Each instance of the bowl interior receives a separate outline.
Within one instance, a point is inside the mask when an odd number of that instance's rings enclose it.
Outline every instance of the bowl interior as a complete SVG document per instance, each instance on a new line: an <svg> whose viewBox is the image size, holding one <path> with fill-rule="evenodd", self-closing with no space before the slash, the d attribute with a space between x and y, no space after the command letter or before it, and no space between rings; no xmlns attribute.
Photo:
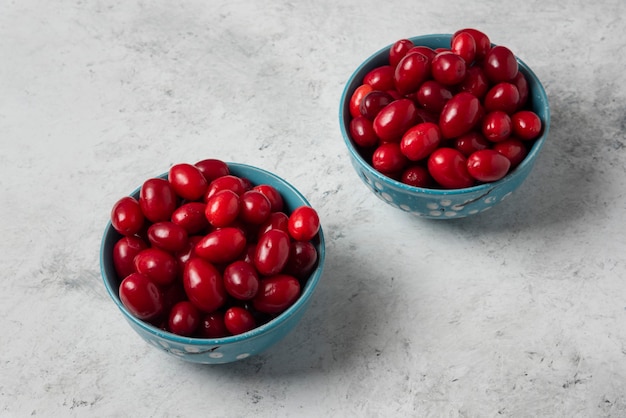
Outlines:
<svg viewBox="0 0 626 418"><path fill-rule="evenodd" d="M119 286L120 280L117 276L112 260L113 245L122 237L113 228L109 220L106 226L101 246L100 257L101 271L104 283L108 293L134 329L146 339L157 339L187 347L191 346L214 347L225 347L248 341L257 340L255 349L260 352L275 341L263 337L269 333L276 331L275 339L277 340L286 333L284 328L290 328L301 315L300 310L306 307L321 277L325 259L325 245L323 232L321 228L314 242L318 255L317 266L302 289L299 299L289 308L272 320L246 333L220 338L195 338L179 336L160 329L136 318L124 307L119 298ZM228 163L231 174L249 179L252 184L267 184L276 188L281 194L283 198L286 212L290 212L299 206L310 205L303 195L286 181L271 173L255 167L238 163ZM138 199L140 186L130 195ZM164 173L160 178L167 178L167 173Z"/></svg>

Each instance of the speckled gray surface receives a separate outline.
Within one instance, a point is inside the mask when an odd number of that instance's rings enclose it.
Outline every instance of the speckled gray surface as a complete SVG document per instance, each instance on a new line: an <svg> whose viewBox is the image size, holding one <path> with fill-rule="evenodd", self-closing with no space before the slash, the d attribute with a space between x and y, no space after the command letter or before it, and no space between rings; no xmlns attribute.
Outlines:
<svg viewBox="0 0 626 418"><path fill-rule="evenodd" d="M455 1L228 1L24 1L0 1L0 189L2 194L0 256L0 416L186 416L498 417L626 417L626 136L626 4L622 0L545 2ZM327 238L327 264L322 282L300 327L268 353L230 365L206 367L179 362L150 347L136 336L110 301L100 279L98 253L101 236L112 203L148 177L166 171L171 164L211 157L247 163L276 172L298 187L320 213ZM351 168L337 125L338 101L345 81L363 58L397 39L427 33L449 33L467 25L477 27L516 52L541 78L550 98L553 118L550 137L530 177L516 194L489 212L465 220L427 221L408 216L373 197Z"/></svg>

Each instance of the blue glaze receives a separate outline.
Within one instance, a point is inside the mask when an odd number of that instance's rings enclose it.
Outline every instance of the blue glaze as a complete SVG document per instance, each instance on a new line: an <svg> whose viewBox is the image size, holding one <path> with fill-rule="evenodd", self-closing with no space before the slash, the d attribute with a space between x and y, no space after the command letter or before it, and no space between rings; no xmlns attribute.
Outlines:
<svg viewBox="0 0 626 418"><path fill-rule="evenodd" d="M385 176L374 169L359 153L349 135L349 125L351 118L349 110L349 101L355 89L361 85L364 76L373 69L379 66L388 64L389 45L375 53L362 63L351 76L345 86L340 103L339 121L344 141L348 149L352 165L363 182L378 198L395 207L420 217L436 219L445 219L467 217L489 209L511 195L524 181L532 169L548 135L550 124L550 111L547 95L539 79L525 63L518 58L519 68L528 81L530 108L541 118L543 125L542 135L535 141L524 161L501 180L464 189L427 189L410 186ZM414 44L437 48L450 46L451 34L434 34L409 38Z"/></svg>
<svg viewBox="0 0 626 418"><path fill-rule="evenodd" d="M114 230L109 222L105 229L101 245L100 256L101 274L108 293L132 328L146 341L151 345L185 361L207 364L227 363L237 361L263 352L282 339L296 326L309 306L313 294L322 275L325 258L325 242L321 227L315 243L318 254L318 264L303 288L300 297L291 307L269 322L243 334L215 339L188 338L169 333L137 319L124 307L119 298L118 290L120 281L113 266L112 253L114 245L121 236ZM282 179L273 174L258 168L238 163L227 163L232 174L249 179L253 185L267 184L276 188L282 195L287 213L299 206L309 205L308 201L292 186ZM140 187L130 195L138 199ZM167 178L167 174L163 174L161 178Z"/></svg>

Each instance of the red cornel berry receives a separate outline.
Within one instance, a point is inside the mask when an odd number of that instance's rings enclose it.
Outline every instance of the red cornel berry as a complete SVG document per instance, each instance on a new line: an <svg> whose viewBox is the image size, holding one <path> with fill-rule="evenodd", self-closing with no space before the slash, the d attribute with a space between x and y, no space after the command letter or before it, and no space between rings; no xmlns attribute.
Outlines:
<svg viewBox="0 0 626 418"><path fill-rule="evenodd" d="M321 223L317 212L310 206L290 208L277 188L268 184L252 184L248 179L234 175L227 164L217 159L206 159L193 164L176 164L169 170L167 178L151 178L142 183L139 198L123 197L114 204L111 213L111 224L120 235L113 248L113 263L118 277L120 302L133 316L172 333L186 337L215 338L243 333L262 325L290 307L300 296L302 288L315 268L319 257L316 244ZM389 70L371 73L371 83L383 86ZM373 101L367 108L373 112L377 102Z"/></svg>
<svg viewBox="0 0 626 418"><path fill-rule="evenodd" d="M535 140L541 136L544 122L530 107L529 84L513 52L504 45L493 45L486 34L475 28L463 28L451 35L449 47L433 49L423 45L415 45L410 39L399 39L389 48L387 61L368 71L350 97L349 134L357 151L375 170L388 177L412 186L445 189L465 188L501 179L522 162Z"/></svg>

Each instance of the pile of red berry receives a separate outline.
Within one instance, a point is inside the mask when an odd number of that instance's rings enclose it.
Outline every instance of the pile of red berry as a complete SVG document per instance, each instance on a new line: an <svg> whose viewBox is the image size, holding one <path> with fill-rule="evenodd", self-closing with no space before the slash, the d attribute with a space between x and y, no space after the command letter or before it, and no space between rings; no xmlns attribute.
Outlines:
<svg viewBox="0 0 626 418"><path fill-rule="evenodd" d="M349 108L351 118L349 132L360 153L380 172L404 183L418 187L456 189L501 179L525 158L532 143L542 132L542 122L538 115L528 108L529 89L527 80L519 68L515 55L506 46L492 46L487 35L475 29L461 29L452 36L449 48L434 49L417 45L407 39L398 40L390 47L388 64L370 70L350 97Z"/></svg>
<svg viewBox="0 0 626 418"><path fill-rule="evenodd" d="M231 174L229 166L221 160L207 159L194 164L177 164L170 168L167 178L150 178L142 184L138 200L130 196L119 199L112 208L111 223L114 229L122 235L113 248L113 263L119 279L119 297L124 306L136 317L175 334L203 338L217 338L246 332L268 321L288 308L299 298L301 290L317 263L318 253L314 243L319 231L319 218L315 210L308 206L301 206L287 213L282 194L270 184L252 184L245 178Z"/></svg>

